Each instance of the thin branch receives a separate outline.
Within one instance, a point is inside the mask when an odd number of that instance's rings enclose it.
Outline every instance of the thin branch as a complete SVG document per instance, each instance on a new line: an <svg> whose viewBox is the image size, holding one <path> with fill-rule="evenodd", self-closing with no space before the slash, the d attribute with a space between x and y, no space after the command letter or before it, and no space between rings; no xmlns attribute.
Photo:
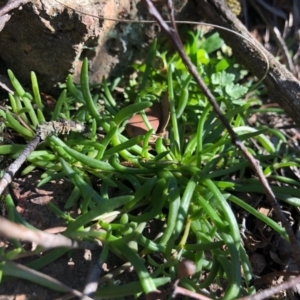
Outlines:
<svg viewBox="0 0 300 300"><path fill-rule="evenodd" d="M33 230L22 225L17 224L10 221L0 216L0 236L10 239L16 239L31 242L39 245L46 249L49 249L59 247L67 247L73 249L79 249L77 248L94 250L99 248L99 245L87 242L75 241L60 234L53 234L37 230Z"/></svg>
<svg viewBox="0 0 300 300"><path fill-rule="evenodd" d="M277 216L282 223L289 237L291 243L294 256L299 270L300 270L300 243L296 238L288 220L283 213L277 200L262 171L258 161L248 152L246 147L239 139L220 109L213 95L200 77L196 68L189 59L184 50L179 36L176 29L168 26L150 0L145 0L149 12L156 20L172 42L191 75L192 75L199 87L207 98L221 121L228 132L234 145L241 150L247 160L259 179L263 187L269 201ZM171 20L173 25L175 25L174 16L171 9ZM169 5L172 5L171 0L168 0Z"/></svg>
<svg viewBox="0 0 300 300"><path fill-rule="evenodd" d="M191 291L177 285L175 285L173 293L173 298L178 295L181 295L192 298L192 299L201 300L212 300L212 298L210 298L201 294Z"/></svg>
<svg viewBox="0 0 300 300"><path fill-rule="evenodd" d="M271 28L277 42L278 46L282 52L286 61L288 68L294 75L295 73L295 67L293 63L293 61L289 52L289 50L286 43L280 33L280 32L276 26L275 26Z"/></svg>
<svg viewBox="0 0 300 300"><path fill-rule="evenodd" d="M266 16L262 11L258 4L259 3L263 6L268 5L268 7L265 7L269 10L274 8L270 5L269 5L262 1L256 1L250 0L251 5L256 11L262 19L273 34L273 36L274 36L278 46L282 52L287 63L288 68L294 75L295 73L295 67L294 65L287 46L277 27L271 25ZM285 20L287 19L287 15L281 10L276 9L276 10L271 13L275 15L277 11L279 17L281 17ZM279 14L281 14L282 12L283 16Z"/></svg>
<svg viewBox="0 0 300 300"><path fill-rule="evenodd" d="M300 274L299 276L292 278L287 281L280 284L276 286L273 286L269 288L257 293L255 295L245 296L247 297L238 298L238 300L261 300L270 298L273 295L280 292L281 291L289 289L300 283Z"/></svg>
<svg viewBox="0 0 300 300"><path fill-rule="evenodd" d="M41 141L46 139L49 135L54 134L68 134L72 131L86 133L88 132L88 128L83 125L79 122L68 120L61 120L59 121L51 121L38 125L35 137L31 141L25 148L21 153L17 159L9 166L4 175L0 181L0 196L1 196L6 187L11 183L13 178L16 173L20 168L30 154L34 151L37 146Z"/></svg>
<svg viewBox="0 0 300 300"><path fill-rule="evenodd" d="M35 149L40 142L42 140L38 134L25 148L21 153L20 155L8 168L0 181L0 195L2 195L2 194L8 185L12 182L13 178L16 173L20 168L27 158Z"/></svg>

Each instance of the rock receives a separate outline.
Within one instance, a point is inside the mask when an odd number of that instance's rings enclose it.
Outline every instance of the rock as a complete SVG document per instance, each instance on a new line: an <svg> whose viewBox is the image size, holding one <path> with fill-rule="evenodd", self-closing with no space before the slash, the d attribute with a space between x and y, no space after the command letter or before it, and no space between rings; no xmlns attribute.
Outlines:
<svg viewBox="0 0 300 300"><path fill-rule="evenodd" d="M117 22L105 20L92 16L103 16L116 19L123 17L135 18L137 10L130 8L130 0L119 1L115 0L102 1L80 0L60 0L64 5L55 0L33 0L26 4L10 11L3 20L7 21L0 33L0 54L3 66L1 70L2 75L6 73L6 69L10 68L22 83L29 83L30 71L35 71L42 91L46 93L53 93L53 86L64 81L69 72L73 73L75 81L78 81L82 59L87 56L91 61L91 82L100 82L103 76L107 76L119 61L118 51L126 52L129 48L126 44L126 36L134 29L132 24L116 26ZM109 45L121 41L122 49L110 49ZM0 0L0 7L4 7L6 0ZM127 53L126 57L131 58L132 54ZM135 30L135 36L141 33ZM142 44L140 38L138 45Z"/></svg>
<svg viewBox="0 0 300 300"><path fill-rule="evenodd" d="M54 95L54 86L65 81L66 76L71 72L75 82L79 82L79 76L83 58L88 57L90 61L89 74L91 83L100 83L103 77L123 75L126 69L130 66L134 59L145 58L146 47L157 34L159 28L158 24L132 23L119 22L100 18L102 17L114 19L139 20L148 20L149 16L146 9L141 0L101 0L97 1L87 0L14 0L10 2L17 8L11 9L2 18L0 13L0 28L3 27L0 33L0 75L6 75L6 69L11 69L22 84L30 85L30 71L34 71L37 76L41 92ZM187 19L187 12L194 11L184 6L188 1L180 1L175 3L175 11L177 16ZM166 9L160 2L156 3L166 19ZM0 0L0 8L5 7L7 0Z"/></svg>

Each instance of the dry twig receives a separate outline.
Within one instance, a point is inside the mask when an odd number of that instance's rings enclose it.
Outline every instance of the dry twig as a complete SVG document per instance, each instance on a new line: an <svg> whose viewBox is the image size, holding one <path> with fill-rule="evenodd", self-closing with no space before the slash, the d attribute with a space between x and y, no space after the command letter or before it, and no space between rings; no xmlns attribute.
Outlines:
<svg viewBox="0 0 300 300"><path fill-rule="evenodd" d="M16 173L20 168L27 158L35 149L41 141L46 139L48 135L55 134L68 134L72 131L81 132L87 132L87 128L79 122L68 120L61 120L59 121L52 121L41 124L38 126L36 135L25 148L20 155L8 168L0 181L0 196L4 192L5 188L11 183L13 178Z"/></svg>
<svg viewBox="0 0 300 300"><path fill-rule="evenodd" d="M246 296L247 297L238 298L238 300L260 300L267 299L273 295L281 291L289 289L296 285L300 283L300 274L299 276L292 278L285 282L276 286L273 286L268 289L262 290L264 291L259 292L254 295Z"/></svg>
<svg viewBox="0 0 300 300"><path fill-rule="evenodd" d="M211 300L213 299L208 297L195 292L193 292L177 285L175 285L174 289L173 294L172 296L174 297L178 295L181 295L192 298L192 299L201 300Z"/></svg>
<svg viewBox="0 0 300 300"><path fill-rule="evenodd" d="M31 242L39 245L46 249L49 249L59 247L67 247L73 249L79 249L77 248L94 250L99 248L99 245L93 244L87 242L75 241L62 235L58 234L53 234L46 232L31 229L26 227L12 222L0 216L0 236L10 239L16 239Z"/></svg>
<svg viewBox="0 0 300 300"><path fill-rule="evenodd" d="M40 136L37 135L25 148L21 153L19 157L9 166L4 175L0 181L0 194L1 196L7 186L11 183L13 178L16 173L20 168L30 154L32 152L33 152L41 140Z"/></svg>

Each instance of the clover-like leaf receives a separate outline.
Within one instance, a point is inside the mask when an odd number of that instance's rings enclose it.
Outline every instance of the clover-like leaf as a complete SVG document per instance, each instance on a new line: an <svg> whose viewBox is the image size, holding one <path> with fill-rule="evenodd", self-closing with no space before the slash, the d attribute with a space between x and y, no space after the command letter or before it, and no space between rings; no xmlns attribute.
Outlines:
<svg viewBox="0 0 300 300"><path fill-rule="evenodd" d="M235 75L233 74L227 73L223 71L221 72L220 72L212 74L211 81L212 84L215 85L219 85L224 87L232 83L233 83L234 79L235 79Z"/></svg>
<svg viewBox="0 0 300 300"><path fill-rule="evenodd" d="M239 84L235 84L232 82L227 85L226 84L225 90L228 95L233 99L238 99L242 97L248 90L248 88Z"/></svg>

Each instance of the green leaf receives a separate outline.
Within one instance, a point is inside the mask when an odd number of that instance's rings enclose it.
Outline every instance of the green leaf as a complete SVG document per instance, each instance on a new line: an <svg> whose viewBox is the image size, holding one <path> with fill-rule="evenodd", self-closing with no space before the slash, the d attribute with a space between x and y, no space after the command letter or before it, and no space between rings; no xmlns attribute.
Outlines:
<svg viewBox="0 0 300 300"><path fill-rule="evenodd" d="M211 81L212 84L215 85L226 86L231 83L233 83L234 79L235 79L235 75L234 74L230 74L223 71L221 72L220 72L212 74Z"/></svg>
<svg viewBox="0 0 300 300"><path fill-rule="evenodd" d="M248 90L245 86L241 86L240 84L235 84L232 82L227 85L226 84L225 90L228 95L232 98L234 99L238 99L244 95Z"/></svg>
<svg viewBox="0 0 300 300"><path fill-rule="evenodd" d="M210 53L215 51L221 48L224 43L224 41L220 38L219 33L214 33L209 37L202 43L201 47L207 51L207 53Z"/></svg>
<svg viewBox="0 0 300 300"><path fill-rule="evenodd" d="M199 49L197 52L197 60L198 64L201 63L201 64L205 64L205 65L209 63L210 61L208 54L204 49Z"/></svg>
<svg viewBox="0 0 300 300"><path fill-rule="evenodd" d="M215 69L216 72L220 72L226 70L230 65L228 61L226 61L228 60L224 58L220 60L218 64L216 64Z"/></svg>

